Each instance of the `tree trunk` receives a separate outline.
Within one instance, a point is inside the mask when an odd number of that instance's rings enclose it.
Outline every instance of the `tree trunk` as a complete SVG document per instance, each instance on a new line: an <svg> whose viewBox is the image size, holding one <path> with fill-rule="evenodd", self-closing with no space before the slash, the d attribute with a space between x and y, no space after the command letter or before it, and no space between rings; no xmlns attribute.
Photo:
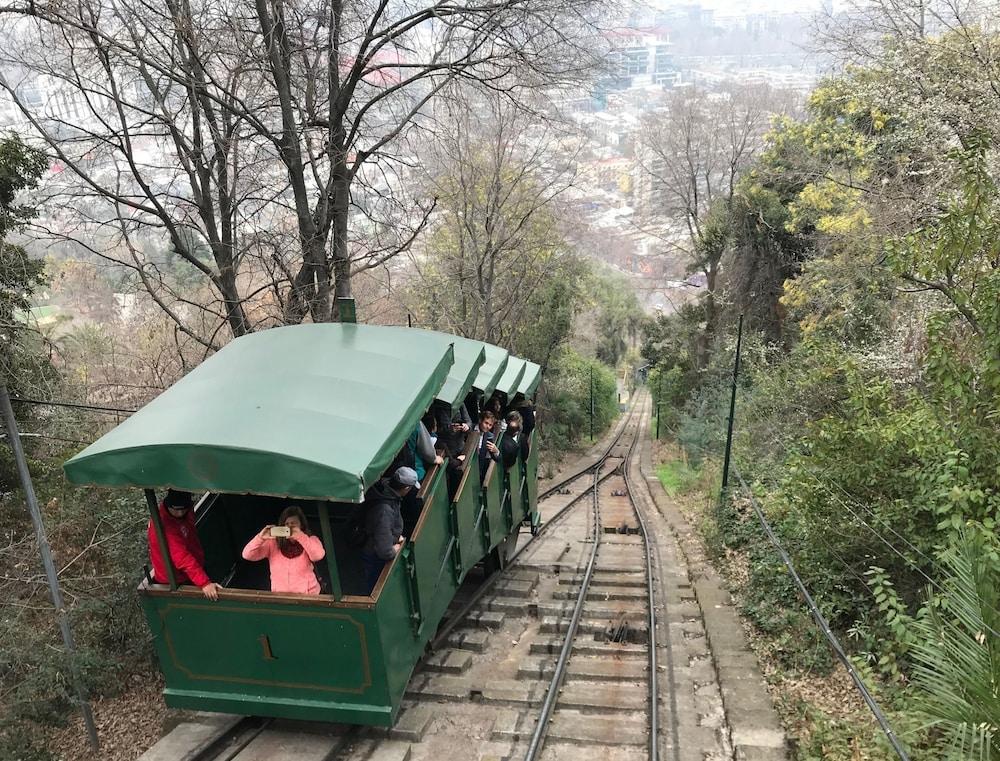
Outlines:
<svg viewBox="0 0 1000 761"><path fill-rule="evenodd" d="M345 162L336 168L331 212L332 218L332 273L335 298L348 298L352 297L350 252L348 244L348 225L350 209L350 194L348 174ZM339 320L339 312L334 301L334 319Z"/></svg>
<svg viewBox="0 0 1000 761"><path fill-rule="evenodd" d="M216 283L222 296L225 307L226 317L234 338L252 332L252 328L249 324L237 286L235 272L230 268L221 270Z"/></svg>

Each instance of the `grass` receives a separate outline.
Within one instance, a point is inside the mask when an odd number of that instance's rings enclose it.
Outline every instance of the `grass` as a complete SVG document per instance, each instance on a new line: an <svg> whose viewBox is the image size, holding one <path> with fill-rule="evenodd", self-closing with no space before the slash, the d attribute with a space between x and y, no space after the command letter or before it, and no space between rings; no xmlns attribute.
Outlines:
<svg viewBox="0 0 1000 761"><path fill-rule="evenodd" d="M656 474L664 489L672 498L689 492L698 486L701 479L701 475L698 470L692 468L682 460L669 460L657 466Z"/></svg>

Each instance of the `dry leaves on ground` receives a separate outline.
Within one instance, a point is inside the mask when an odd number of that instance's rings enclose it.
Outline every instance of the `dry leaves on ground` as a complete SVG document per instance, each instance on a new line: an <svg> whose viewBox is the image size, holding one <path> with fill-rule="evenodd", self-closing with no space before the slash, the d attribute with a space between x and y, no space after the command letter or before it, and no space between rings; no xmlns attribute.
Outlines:
<svg viewBox="0 0 1000 761"><path fill-rule="evenodd" d="M101 748L95 753L90 747L82 719L79 715L73 717L67 726L52 733L49 742L49 748L53 755L61 761L134 761L160 738L184 713L166 708L161 693L163 686L160 676L156 674L148 677L135 677L132 686L116 697L94 700L92 705Z"/></svg>

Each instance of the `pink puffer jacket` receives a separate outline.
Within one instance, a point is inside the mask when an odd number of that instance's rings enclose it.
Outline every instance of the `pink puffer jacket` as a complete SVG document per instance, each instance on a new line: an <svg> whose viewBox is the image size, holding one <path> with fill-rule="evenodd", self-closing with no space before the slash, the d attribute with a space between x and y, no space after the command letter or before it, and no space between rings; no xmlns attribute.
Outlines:
<svg viewBox="0 0 1000 761"><path fill-rule="evenodd" d="M277 593L320 594L320 586L313 568L313 563L325 558L325 550L319 538L314 536L300 535L297 540L302 544L304 552L293 558L286 557L280 550L276 539L264 539L258 534L247 544L242 553L243 558L250 561L268 559L270 568L271 591Z"/></svg>

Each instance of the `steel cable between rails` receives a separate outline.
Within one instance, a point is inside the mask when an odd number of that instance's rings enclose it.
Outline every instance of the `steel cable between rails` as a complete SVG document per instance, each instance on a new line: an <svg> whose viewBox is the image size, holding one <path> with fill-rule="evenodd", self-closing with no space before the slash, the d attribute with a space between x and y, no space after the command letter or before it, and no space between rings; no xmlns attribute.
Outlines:
<svg viewBox="0 0 1000 761"><path fill-rule="evenodd" d="M909 757L874 697L857 671L799 576L790 557L774 532L763 511L735 463L733 469L741 487L745 492L758 519L780 556L806 603L812 616L821 630L837 657L847 670L858 691L866 703L895 752L902 761L909 761Z"/></svg>
<svg viewBox="0 0 1000 761"><path fill-rule="evenodd" d="M594 483L591 490L593 506L591 528L593 539L591 553L574 606L573 612L545 699L539 716L524 761L534 761L541 751L547 732L547 728L565 676L577 630L593 575L600 545L600 512L598 487L601 482L600 473L601 468L608 458L594 468ZM622 463L614 469L625 468L635 449L641 433L642 414L641 413L634 429L634 435ZM652 740L653 756L655 760L655 735ZM655 726L656 720L651 716L651 723ZM622 431L623 435L628 428L627 424ZM631 423L633 415L631 415L627 423ZM650 637L655 636L651 630Z"/></svg>
<svg viewBox="0 0 1000 761"><path fill-rule="evenodd" d="M650 703L650 761L657 761L659 756L658 738L659 730L659 697L655 603L652 555L655 549L658 568L663 569L658 544L651 542L646 523L635 499L629 471L632 461L633 451L630 450L622 469L627 492L636 514L645 547L648 596L649 656L650 679L649 683ZM672 646L669 637L665 641L669 690L672 746L675 761L680 761L680 749L674 665ZM644 437L642 420L640 422L637 438ZM665 616L667 601L663 600Z"/></svg>

